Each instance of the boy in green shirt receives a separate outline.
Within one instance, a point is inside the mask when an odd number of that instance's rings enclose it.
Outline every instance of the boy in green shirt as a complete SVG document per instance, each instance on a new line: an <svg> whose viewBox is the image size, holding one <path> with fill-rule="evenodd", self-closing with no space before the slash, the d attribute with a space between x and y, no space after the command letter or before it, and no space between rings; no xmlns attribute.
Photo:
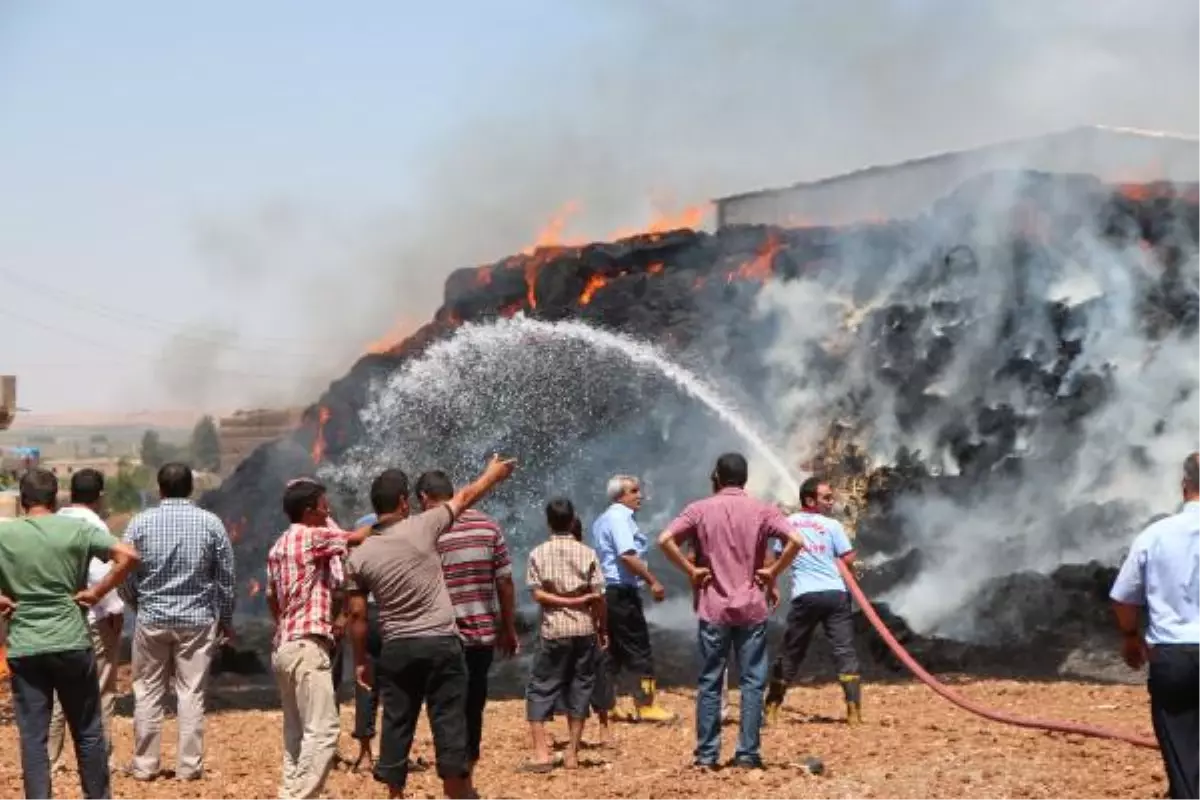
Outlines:
<svg viewBox="0 0 1200 800"><path fill-rule="evenodd" d="M54 514L58 489L57 478L47 470L33 469L20 482L20 501L25 516L0 524L0 611L9 617L8 661L12 682L14 712L20 735L25 797L52 797L47 741L54 696L58 696L74 741L83 793L87 798L111 796L108 757L101 721L98 677L85 612L122 581L139 560L136 551L86 521ZM113 568L102 581L87 589L88 564L92 557L113 562Z"/></svg>

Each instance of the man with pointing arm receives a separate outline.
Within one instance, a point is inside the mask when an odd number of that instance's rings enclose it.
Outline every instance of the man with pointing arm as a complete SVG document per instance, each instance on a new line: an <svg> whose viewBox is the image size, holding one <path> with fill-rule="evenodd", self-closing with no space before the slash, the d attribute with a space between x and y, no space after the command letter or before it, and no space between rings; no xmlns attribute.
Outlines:
<svg viewBox="0 0 1200 800"><path fill-rule="evenodd" d="M380 682L383 711L381 748L374 772L376 779L388 785L390 797L402 797L407 781L408 759L422 704L428 703L438 771L448 798L474 797L466 720L467 670L454 609L444 578L438 541L459 515L511 475L515 462L495 455L478 479L457 491L449 500L421 513L396 522L362 544L346 561L349 602L349 630L353 647L357 682L365 686ZM367 654L367 594L376 598L383 644L377 663L377 674L371 677Z"/></svg>

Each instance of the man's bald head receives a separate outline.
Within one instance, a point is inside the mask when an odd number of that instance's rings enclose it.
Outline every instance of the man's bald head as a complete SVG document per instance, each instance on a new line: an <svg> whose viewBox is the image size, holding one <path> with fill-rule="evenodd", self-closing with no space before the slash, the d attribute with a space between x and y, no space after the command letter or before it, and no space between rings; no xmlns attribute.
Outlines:
<svg viewBox="0 0 1200 800"><path fill-rule="evenodd" d="M1185 500L1190 501L1200 497L1200 453L1194 451L1184 460L1182 487Z"/></svg>

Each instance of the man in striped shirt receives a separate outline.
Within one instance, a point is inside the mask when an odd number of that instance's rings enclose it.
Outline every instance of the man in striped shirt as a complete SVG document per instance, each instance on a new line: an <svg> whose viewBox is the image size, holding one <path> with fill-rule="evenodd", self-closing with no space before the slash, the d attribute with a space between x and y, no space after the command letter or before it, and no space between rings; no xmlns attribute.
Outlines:
<svg viewBox="0 0 1200 800"><path fill-rule="evenodd" d="M483 718L488 692L488 675L496 648L506 657L516 652L515 603L511 564L502 530L489 516L468 508L459 515L449 529L437 539L437 548L441 557L444 577L454 608L459 633L463 640L468 679L466 703L469 759L472 769L480 757ZM440 471L430 471L420 475L414 488L421 508L426 511L446 502L454 495L454 486L446 474Z"/></svg>

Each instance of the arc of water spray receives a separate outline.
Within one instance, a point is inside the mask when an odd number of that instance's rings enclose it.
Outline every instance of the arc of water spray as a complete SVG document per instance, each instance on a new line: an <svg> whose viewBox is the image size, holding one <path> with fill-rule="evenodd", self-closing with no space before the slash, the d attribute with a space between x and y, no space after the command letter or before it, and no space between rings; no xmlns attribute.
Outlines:
<svg viewBox="0 0 1200 800"><path fill-rule="evenodd" d="M692 372L670 360L663 351L651 344L575 321L547 322L519 315L487 324L468 323L459 328L453 338L435 344L426 354L423 360L451 354L456 349L484 343L498 336L515 338L533 336L562 337L585 343L597 349L622 355L637 365L652 368L668 379L686 394L699 401L740 436L772 469L794 494L798 490L799 482L783 460L754 428L712 387Z"/></svg>

